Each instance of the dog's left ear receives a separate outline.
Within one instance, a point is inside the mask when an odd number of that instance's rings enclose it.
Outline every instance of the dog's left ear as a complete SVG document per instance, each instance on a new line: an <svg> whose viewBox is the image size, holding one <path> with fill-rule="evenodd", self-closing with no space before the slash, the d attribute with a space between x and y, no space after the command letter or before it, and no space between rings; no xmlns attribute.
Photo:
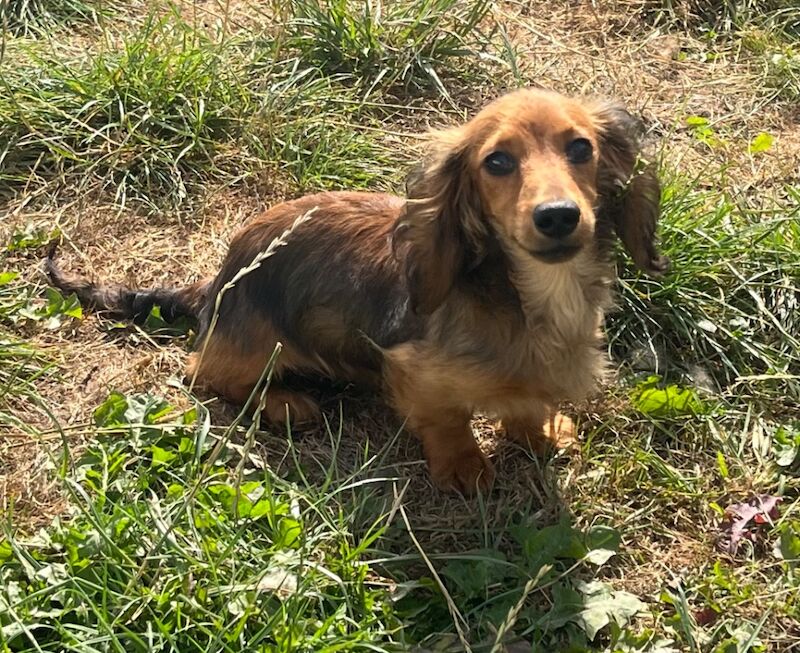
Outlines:
<svg viewBox="0 0 800 653"><path fill-rule="evenodd" d="M638 156L640 147L641 123L626 110L618 105L604 103L594 106L593 115L599 139L598 190L600 197L598 220L610 222L618 236L638 267L652 276L659 277L669 269L669 259L659 253L656 244L656 231L659 215L661 190L654 164L641 165Z"/></svg>

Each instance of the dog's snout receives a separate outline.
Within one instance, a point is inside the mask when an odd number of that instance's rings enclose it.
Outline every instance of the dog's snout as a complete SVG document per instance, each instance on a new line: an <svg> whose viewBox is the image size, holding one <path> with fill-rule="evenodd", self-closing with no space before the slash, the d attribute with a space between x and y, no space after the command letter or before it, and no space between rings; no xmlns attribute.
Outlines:
<svg viewBox="0 0 800 653"><path fill-rule="evenodd" d="M541 233L548 237L557 239L566 237L574 231L580 219L580 208L573 200L558 200L542 203L535 208L533 214L533 220L536 227Z"/></svg>

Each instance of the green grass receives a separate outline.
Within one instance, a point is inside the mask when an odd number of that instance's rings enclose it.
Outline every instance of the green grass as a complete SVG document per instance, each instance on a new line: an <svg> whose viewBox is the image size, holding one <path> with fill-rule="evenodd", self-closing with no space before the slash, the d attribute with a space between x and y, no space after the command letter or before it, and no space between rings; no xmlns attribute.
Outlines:
<svg viewBox="0 0 800 653"><path fill-rule="evenodd" d="M680 26L678 32L686 30L701 37L709 45L703 56L712 59L724 53L738 60L743 50L753 68L759 72L762 78L763 93L772 98L794 103L800 96L800 51L798 47L800 36L800 7L792 0L724 0L709 2L689 0L665 0L648 3L646 12L656 25L663 25L670 29L676 25Z"/></svg>
<svg viewBox="0 0 800 653"><path fill-rule="evenodd" d="M287 8L287 33L253 35L198 29L175 10L150 12L133 31L108 36L105 44L78 52L58 45L12 39L0 67L0 182L10 190L43 183L85 192L99 187L121 207L133 202L153 209L178 208L210 182L232 183L262 167L283 169L300 189L341 185L362 186L387 176L389 157L369 126L381 113L379 96L366 108L362 90L352 86L355 79L375 85L433 86L446 93L435 68L470 54L460 44L489 8L484 0L457 5L451 1L398 3L382 21L368 13L359 15L350 3L337 2L332 13L318 9L314 20L346 21L338 43L327 25L311 20L313 3L294 3Z"/></svg>
<svg viewBox="0 0 800 653"><path fill-rule="evenodd" d="M611 318L609 336L612 352L623 360L639 354L654 359L662 373L684 375L703 371L721 392L749 393L772 402L785 402L786 409L800 402L800 322L797 299L800 288L800 189L787 186L784 198L752 204L747 198L704 188L702 179L676 178L667 182L664 192L662 243L671 256L673 272L663 281L623 278L619 302L622 310Z"/></svg>
<svg viewBox="0 0 800 653"><path fill-rule="evenodd" d="M6 90L0 102L0 155L3 165L2 180L7 184L25 184L33 174L42 179L58 179L83 186L96 180L103 184L121 205L131 196L147 201L165 197L177 203L186 198L187 187L215 174L215 150L220 143L238 135L251 98L224 57L227 46L218 46L172 14L162 18L149 17L136 32L126 37L120 48L111 47L87 54L71 55L37 45L21 45L13 66L6 56L0 81Z"/></svg>
<svg viewBox="0 0 800 653"><path fill-rule="evenodd" d="M0 0L0 25L14 35L27 35L40 36L57 27L64 27L73 25L79 22L96 22L111 12L108 4L104 2L77 0Z"/></svg>
<svg viewBox="0 0 800 653"><path fill-rule="evenodd" d="M324 489L316 496L279 477L254 456L252 434L243 447L229 447L228 437L216 437L193 411L181 415L154 398L113 395L95 412L96 424L107 435L72 462L68 487L75 509L74 517L50 530L45 539L21 540L10 536L2 549L2 642L13 650L39 650L70 642L116 650L253 650L274 651L307 650L370 650L370 643L386 640L396 628L380 578L367 578L368 567L361 561L364 546L380 533L380 522L356 540ZM47 615L39 611L42 603L50 605Z"/></svg>
<svg viewBox="0 0 800 653"><path fill-rule="evenodd" d="M14 333L17 328L35 324L51 330L59 328L66 322L83 314L76 297L66 298L53 289L43 292L32 283L24 281L18 272L10 269L9 257L39 247L50 239L51 234L39 231L30 226L24 230L15 232L10 241L0 253L0 424L4 427L35 434L35 430L20 415L20 409L41 403L36 382L58 371L46 355Z"/></svg>
<svg viewBox="0 0 800 653"><path fill-rule="evenodd" d="M6 527L6 541L0 544L0 643L12 651L52 650L71 642L73 646L100 646L106 650L251 651L405 651L416 641L442 642L455 637L453 618L458 618L464 636L485 651L518 628L543 645L582 641L610 622L613 642L631 637L622 627L645 606L637 598L590 578L619 548L619 533L599 523L583 532L564 520L554 525L539 525L521 512L505 527L485 521L484 548L433 560L440 573L399 582L387 574L407 574L410 560L422 564L417 550L381 551L388 529L404 529L408 518L390 490L397 472L385 467L384 454L365 451L349 472L340 471L336 463L318 466L297 451L291 438L283 470L255 444L255 424L233 439L236 423L224 430L209 425L202 405L182 413L153 396L112 394L93 414L99 439L70 464L64 483L73 507L72 516L33 538L19 537ZM334 460L343 434L331 428L328 434ZM445 582L458 608L448 606L441 583Z"/></svg>
<svg viewBox="0 0 800 653"><path fill-rule="evenodd" d="M800 12L794 0L650 0L646 4L646 13L660 21L678 21L686 29L693 29L706 32L710 30L716 35L730 35L748 25L758 24L775 31L797 34L800 27Z"/></svg>
<svg viewBox="0 0 800 653"><path fill-rule="evenodd" d="M388 3L375 3L364 0L292 0L284 5L287 24L287 44L303 53L303 57L328 75L347 74L369 94L376 87L403 86L406 90L419 91L433 88L447 95L444 81L458 66L458 61L476 47L477 29L491 8L489 0L472 0L468 2L453 0L404 0Z"/></svg>

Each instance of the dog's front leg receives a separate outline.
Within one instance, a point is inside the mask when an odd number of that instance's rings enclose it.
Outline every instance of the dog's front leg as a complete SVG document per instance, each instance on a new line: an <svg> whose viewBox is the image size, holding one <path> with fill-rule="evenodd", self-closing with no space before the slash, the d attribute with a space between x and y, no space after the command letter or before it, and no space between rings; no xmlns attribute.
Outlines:
<svg viewBox="0 0 800 653"><path fill-rule="evenodd" d="M470 494L490 487L494 478L493 467L476 442L470 425L472 414L471 407L461 402L461 397L470 396L469 387L465 390L462 376L455 372L449 359L440 357L437 348L428 347L423 343L406 343L385 351L384 368L384 382L391 402L398 414L405 418L408 429L421 440L432 479L439 488Z"/></svg>
<svg viewBox="0 0 800 653"><path fill-rule="evenodd" d="M471 414L460 409L439 407L435 410L422 410L417 406L409 420L409 426L416 436L421 440L431 476L437 486L446 490L454 490L467 495L473 494L476 490L485 491L489 489L494 479L494 472L491 462L480 449L471 430L470 422Z"/></svg>

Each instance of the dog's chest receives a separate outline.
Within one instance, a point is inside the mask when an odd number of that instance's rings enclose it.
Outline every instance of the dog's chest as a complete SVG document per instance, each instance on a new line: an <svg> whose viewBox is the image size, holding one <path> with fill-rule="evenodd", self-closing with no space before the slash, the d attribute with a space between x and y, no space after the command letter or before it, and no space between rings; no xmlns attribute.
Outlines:
<svg viewBox="0 0 800 653"><path fill-rule="evenodd" d="M507 307L463 317L461 324L470 324L469 334L462 332L466 346L462 351L470 350L496 378L514 379L523 387L541 388L556 399L579 399L592 390L604 369L601 327L604 309L611 300L607 279L587 266L540 266L517 269L509 276L518 297L518 303L513 310Z"/></svg>
<svg viewBox="0 0 800 653"><path fill-rule="evenodd" d="M610 292L607 280L598 273L592 274L585 267L565 265L527 268L515 271L513 279L519 293L524 317L524 325L519 334L520 344L525 354L519 358L520 373L549 387L557 388L565 398L577 398L584 395L595 383L604 368L604 359L601 352L602 336L601 328L604 310L610 302Z"/></svg>
<svg viewBox="0 0 800 653"><path fill-rule="evenodd" d="M592 390L604 369L601 326L604 308L610 303L609 279L602 275L603 270L591 270L585 265L542 266L514 270L506 280L516 289L511 298L497 293L461 291L450 296L447 303L428 324L427 338L449 359L452 368L466 375L480 374L487 384L519 389L530 394L532 390L549 394L555 400L578 400ZM487 396L498 397L488 387Z"/></svg>

